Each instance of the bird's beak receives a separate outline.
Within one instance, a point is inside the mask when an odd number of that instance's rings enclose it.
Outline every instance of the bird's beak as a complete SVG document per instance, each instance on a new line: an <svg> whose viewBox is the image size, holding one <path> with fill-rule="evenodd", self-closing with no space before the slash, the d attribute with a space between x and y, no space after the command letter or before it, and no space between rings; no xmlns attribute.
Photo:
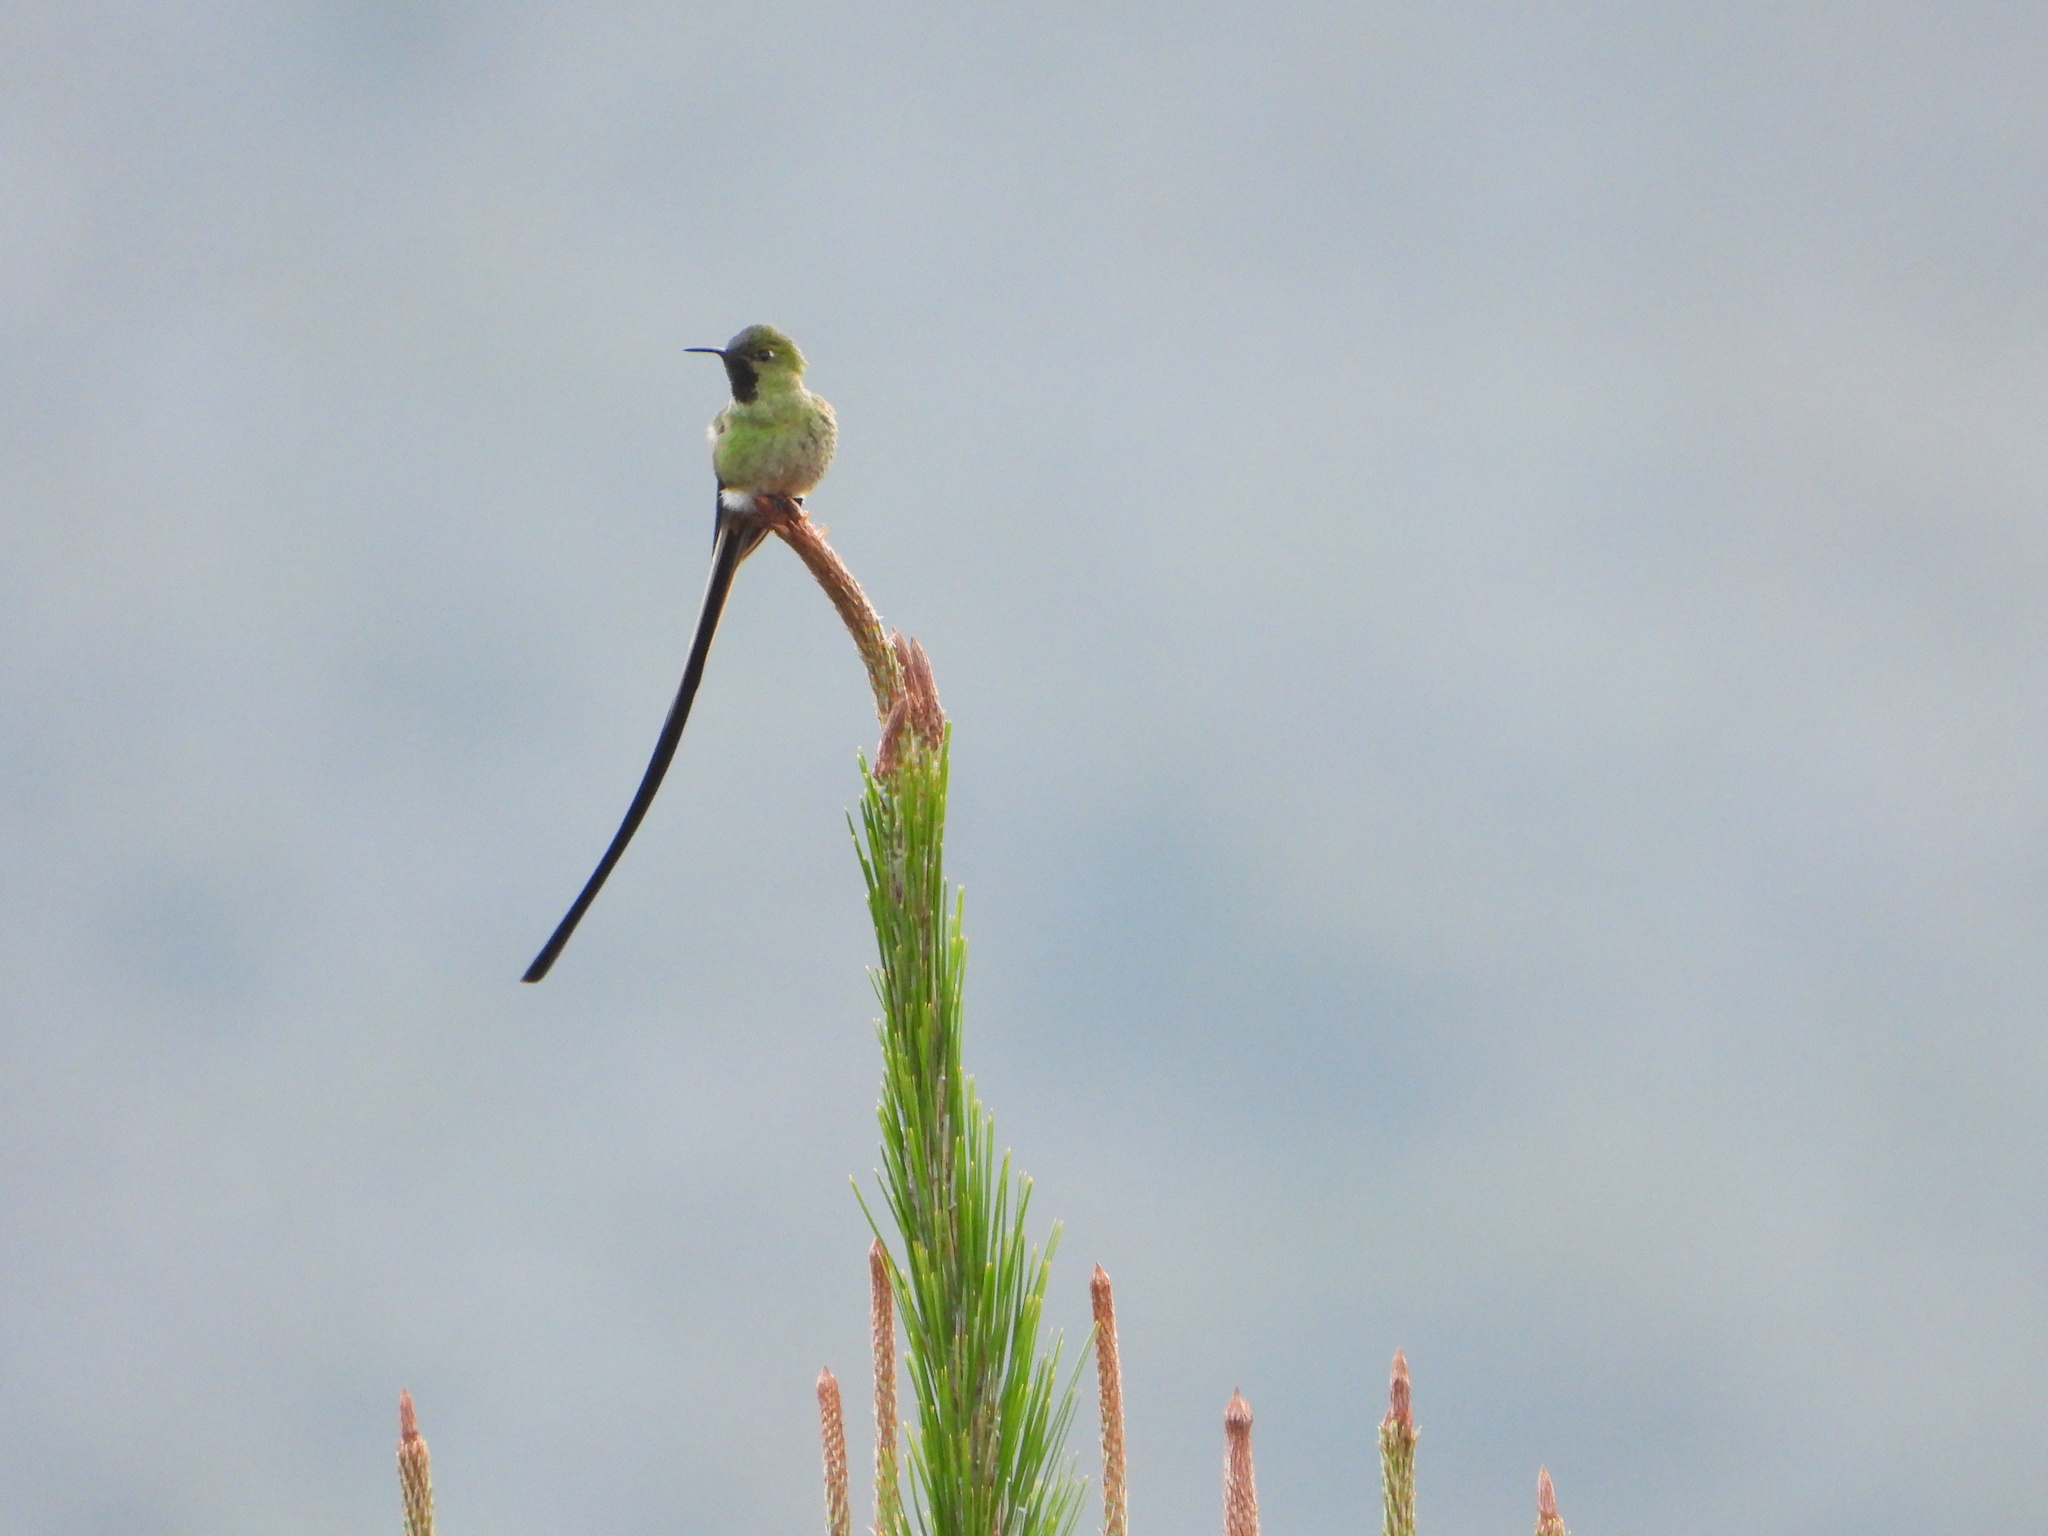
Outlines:
<svg viewBox="0 0 2048 1536"><path fill-rule="evenodd" d="M683 349L687 352L696 353L705 353L725 357L725 349L692 347Z"/></svg>

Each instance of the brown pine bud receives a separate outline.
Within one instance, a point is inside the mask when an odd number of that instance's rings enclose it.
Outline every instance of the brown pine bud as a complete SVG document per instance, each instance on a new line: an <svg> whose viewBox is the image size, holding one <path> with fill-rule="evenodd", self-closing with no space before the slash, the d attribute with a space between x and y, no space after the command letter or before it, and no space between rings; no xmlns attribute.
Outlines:
<svg viewBox="0 0 2048 1536"><path fill-rule="evenodd" d="M1095 1328L1094 1346L1098 1368L1099 1402L1103 1464L1104 1536L1127 1536L1128 1522L1123 1401L1111 1279L1099 1264L1094 1269L1090 1286Z"/></svg>
<svg viewBox="0 0 2048 1536"><path fill-rule="evenodd" d="M1252 1415L1248 1402L1235 1390L1225 1413L1226 1459L1224 1488L1225 1536L1258 1536L1259 1527L1251 1442Z"/></svg>
<svg viewBox="0 0 2048 1536"><path fill-rule="evenodd" d="M828 1536L850 1536L850 1518L848 1502L848 1477L840 1393L837 1381L828 1369L822 1369L815 1385L820 1413Z"/></svg>
<svg viewBox="0 0 2048 1536"><path fill-rule="evenodd" d="M1390 1371L1388 1411L1379 1428L1382 1475L1384 1536L1415 1536L1415 1449L1418 1436L1412 1414L1411 1382L1404 1352L1397 1350Z"/></svg>
<svg viewBox="0 0 2048 1536"><path fill-rule="evenodd" d="M434 1522L429 1450L418 1429L415 1407L409 1392L402 1389L399 1404L401 1437L397 1451L406 1536L433 1536Z"/></svg>
<svg viewBox="0 0 2048 1536"><path fill-rule="evenodd" d="M1393 1359L1390 1373L1388 1422L1392 1423L1404 1434L1412 1436L1414 1428L1412 1413L1412 1389L1405 1353L1398 1348Z"/></svg>
<svg viewBox="0 0 2048 1536"><path fill-rule="evenodd" d="M901 1524L901 1499L898 1466L897 1366L892 1284L886 1252L879 1238L872 1243L869 1253L871 1285L871 1338L873 1359L876 1438L876 1499L875 1536L894 1536Z"/></svg>
<svg viewBox="0 0 2048 1536"><path fill-rule="evenodd" d="M1538 1515L1534 1536L1569 1536L1566 1527L1558 1511L1552 1483L1546 1468L1539 1468L1537 1488Z"/></svg>

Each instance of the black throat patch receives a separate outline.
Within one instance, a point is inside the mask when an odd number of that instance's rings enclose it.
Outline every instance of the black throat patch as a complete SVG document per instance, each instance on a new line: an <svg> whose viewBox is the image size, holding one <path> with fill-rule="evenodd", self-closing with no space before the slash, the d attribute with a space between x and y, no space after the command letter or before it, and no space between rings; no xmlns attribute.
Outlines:
<svg viewBox="0 0 2048 1536"><path fill-rule="evenodd" d="M721 356L729 378L733 398L740 403L752 403L757 397L758 376L750 362L742 356L727 352Z"/></svg>

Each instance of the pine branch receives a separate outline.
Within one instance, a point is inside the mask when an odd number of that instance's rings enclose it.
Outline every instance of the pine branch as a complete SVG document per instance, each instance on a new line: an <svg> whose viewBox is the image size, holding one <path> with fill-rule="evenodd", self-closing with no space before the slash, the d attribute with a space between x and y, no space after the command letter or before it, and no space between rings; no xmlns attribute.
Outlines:
<svg viewBox="0 0 2048 1536"><path fill-rule="evenodd" d="M961 995L965 950L958 893L947 889L942 860L950 733L927 659L917 643L888 632L849 571L794 502L758 496L755 503L819 581L857 644L883 724L882 739L866 782L856 839L881 961L873 979L881 1006L883 1195L903 1244L900 1259L882 1252L889 1292L900 1313L917 1423L909 1454L913 1507L904 1512L879 1442L877 1536L895 1536L910 1522L928 1536L1067 1536L1078 1514L1083 1485L1061 1459L1075 1401L1072 1381L1058 1387L1059 1342L1041 1350L1041 1319L1057 1227L1041 1253L1025 1236L1030 1184L995 1155L993 1123L961 1066Z"/></svg>

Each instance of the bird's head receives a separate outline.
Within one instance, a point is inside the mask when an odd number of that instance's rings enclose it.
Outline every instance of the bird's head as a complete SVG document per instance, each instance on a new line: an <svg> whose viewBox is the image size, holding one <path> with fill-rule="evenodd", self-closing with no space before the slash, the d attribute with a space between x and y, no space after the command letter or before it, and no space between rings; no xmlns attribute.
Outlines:
<svg viewBox="0 0 2048 1536"><path fill-rule="evenodd" d="M798 387L805 365L801 352L787 336L769 325L759 324L746 328L732 338L724 348L690 348L685 350L720 355L726 369L734 398L741 403L751 402L764 390L771 394L787 392Z"/></svg>

